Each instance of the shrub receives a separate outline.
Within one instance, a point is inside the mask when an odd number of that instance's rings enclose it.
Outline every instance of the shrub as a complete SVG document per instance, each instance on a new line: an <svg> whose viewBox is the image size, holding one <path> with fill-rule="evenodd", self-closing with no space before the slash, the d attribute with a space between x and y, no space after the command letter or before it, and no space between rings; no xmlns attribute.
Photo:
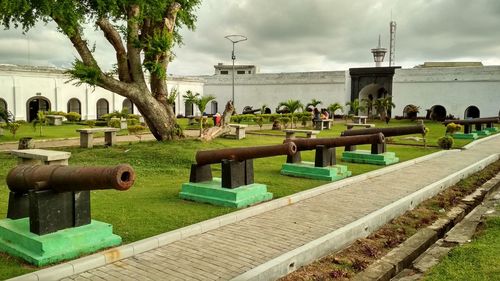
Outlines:
<svg viewBox="0 0 500 281"><path fill-rule="evenodd" d="M452 137L447 135L447 136L442 137L438 139L438 143L439 147L440 147L447 150L451 148L453 145L454 141Z"/></svg>
<svg viewBox="0 0 500 281"><path fill-rule="evenodd" d="M90 127L91 128L95 127L96 123L96 121L94 120L87 120L86 123L86 125Z"/></svg>
<svg viewBox="0 0 500 281"><path fill-rule="evenodd" d="M57 115L66 116L67 113L62 111L49 111L45 113L47 114L45 115Z"/></svg>
<svg viewBox="0 0 500 281"><path fill-rule="evenodd" d="M306 127L307 123L307 122L311 120L311 117L309 116L303 115L305 116L303 116L300 118L302 126L305 127Z"/></svg>
<svg viewBox="0 0 500 281"><path fill-rule="evenodd" d="M71 122L75 122L80 120L81 119L81 115L79 113L75 112L70 112L66 114L65 115L66 119Z"/></svg>
<svg viewBox="0 0 500 281"><path fill-rule="evenodd" d="M289 123L291 119L288 117L283 117L279 118L280 121L284 126L286 128L288 127L288 123Z"/></svg>
<svg viewBox="0 0 500 281"><path fill-rule="evenodd" d="M133 119L140 120L140 117L142 116L135 114L127 114L129 115L125 118L129 119Z"/></svg>
<svg viewBox="0 0 500 281"><path fill-rule="evenodd" d="M11 133L13 134L14 138L15 138L17 130L20 128L21 124L18 122L11 122L6 125L6 126L10 132Z"/></svg>
<svg viewBox="0 0 500 281"><path fill-rule="evenodd" d="M107 123L108 126L111 127L116 128L120 128L121 122L119 118L111 118Z"/></svg>
<svg viewBox="0 0 500 281"><path fill-rule="evenodd" d="M142 132L147 128L141 125L131 125L133 126L128 126L127 129L129 133L130 134L134 134L141 142L142 138L141 133Z"/></svg>
<svg viewBox="0 0 500 281"><path fill-rule="evenodd" d="M446 126L446 134L453 134L457 132L461 131L462 128L460 124L450 123Z"/></svg>
<svg viewBox="0 0 500 281"><path fill-rule="evenodd" d="M259 116L255 117L253 119L256 124L260 127L261 130L264 123L264 121L263 117Z"/></svg>
<svg viewBox="0 0 500 281"><path fill-rule="evenodd" d="M127 119L127 125L129 126L140 125L140 123L139 119L131 118L132 119Z"/></svg>

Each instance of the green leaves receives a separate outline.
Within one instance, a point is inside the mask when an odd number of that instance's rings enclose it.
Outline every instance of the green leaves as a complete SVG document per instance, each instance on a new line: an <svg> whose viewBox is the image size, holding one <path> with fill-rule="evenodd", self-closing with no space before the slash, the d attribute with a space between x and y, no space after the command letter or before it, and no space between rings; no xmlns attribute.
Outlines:
<svg viewBox="0 0 500 281"><path fill-rule="evenodd" d="M79 60L75 60L73 64L73 69L66 71L72 78L70 81L76 80L75 85L79 86L84 83L94 86L96 86L99 81L100 71L99 67L93 66L86 66L83 62Z"/></svg>

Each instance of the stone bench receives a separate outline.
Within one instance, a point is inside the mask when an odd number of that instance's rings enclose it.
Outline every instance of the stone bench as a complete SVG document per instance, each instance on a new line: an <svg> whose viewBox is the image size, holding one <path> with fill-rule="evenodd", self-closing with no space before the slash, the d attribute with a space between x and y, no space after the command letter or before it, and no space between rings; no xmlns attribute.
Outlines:
<svg viewBox="0 0 500 281"><path fill-rule="evenodd" d="M333 119L322 119L320 120L313 120L313 125L315 130L320 130L320 131L324 129L331 129L331 128L333 124Z"/></svg>
<svg viewBox="0 0 500 281"><path fill-rule="evenodd" d="M348 128L346 129L351 129L355 127L359 127L370 128L375 127L375 124L365 124L351 123L347 123L344 125Z"/></svg>
<svg viewBox="0 0 500 281"><path fill-rule="evenodd" d="M353 116L353 123L360 124L366 124L366 122L368 118L368 116Z"/></svg>
<svg viewBox="0 0 500 281"><path fill-rule="evenodd" d="M287 129L283 131L286 133L286 139L290 139L295 138L295 134L298 133L304 133L306 136L306 138L316 138L316 135L320 132L316 130L309 130L291 129Z"/></svg>
<svg viewBox="0 0 500 281"><path fill-rule="evenodd" d="M246 136L245 130L248 125L236 124L229 124L230 127L235 128L236 132L234 136L235 136L237 140L245 138Z"/></svg>
<svg viewBox="0 0 500 281"><path fill-rule="evenodd" d="M120 130L116 128L105 127L101 128L94 128L78 129L75 131L80 132L80 147L85 148L92 148L93 146L93 134L97 132L104 132L105 134L105 145L108 146L113 146L116 142L116 132Z"/></svg>
<svg viewBox="0 0 500 281"><path fill-rule="evenodd" d="M69 152L57 151L38 149L24 149L22 150L12 150L10 153L13 155L18 157L18 164L33 164L56 165L68 165L68 160L72 154Z"/></svg>
<svg viewBox="0 0 500 281"><path fill-rule="evenodd" d="M60 115L46 115L45 118L46 116L49 125L59 126L63 124L62 123L64 116Z"/></svg>

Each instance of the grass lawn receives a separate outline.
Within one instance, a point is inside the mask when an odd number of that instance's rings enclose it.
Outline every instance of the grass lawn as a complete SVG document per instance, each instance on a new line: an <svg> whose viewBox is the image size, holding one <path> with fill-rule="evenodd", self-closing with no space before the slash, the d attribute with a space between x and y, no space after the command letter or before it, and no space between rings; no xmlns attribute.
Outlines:
<svg viewBox="0 0 500 281"><path fill-rule="evenodd" d="M220 139L207 143L189 139L162 143L156 142L146 142L121 145L110 148L83 149L79 148L64 148L60 150L71 152L70 165L113 165L126 162L133 166L137 174L136 184L127 192L111 191L92 191L92 218L112 224L115 232L123 238L124 244L185 226L236 210L235 209L181 200L178 196L182 183L189 181L189 165L194 162L195 152L200 149L208 149L228 147L266 145L283 143L280 137L248 135L245 140ZM258 159L254 160L255 182L267 184L270 191L278 198L327 183L322 181L288 177L279 175L281 166L285 161L285 156ZM0 256L0 279L15 276L34 269L4 256ZM436 152L437 148L429 148L405 146L391 146L390 150L396 152L397 156L403 161L431 153ZM8 171L16 165L16 159L8 154L0 154L0 180L5 178ZM0 217L5 217L7 207L8 189L3 179L0 184ZM381 166L347 163L350 170L356 175L380 168ZM314 151L302 153L305 161L313 161ZM220 165L212 165L213 176L220 176ZM341 156L342 147L337 149L337 157Z"/></svg>
<svg viewBox="0 0 500 281"><path fill-rule="evenodd" d="M452 250L449 255L444 258L440 263L431 269L424 279L425 281L458 280L478 281L495 280L500 280L500 217L494 217L487 220L485 229L472 243L461 246Z"/></svg>

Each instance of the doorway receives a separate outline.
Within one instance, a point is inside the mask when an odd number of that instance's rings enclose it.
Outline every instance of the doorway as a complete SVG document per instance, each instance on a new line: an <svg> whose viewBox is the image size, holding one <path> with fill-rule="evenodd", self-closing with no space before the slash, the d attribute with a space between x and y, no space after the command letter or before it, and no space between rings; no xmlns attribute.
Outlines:
<svg viewBox="0 0 500 281"><path fill-rule="evenodd" d="M30 99L29 99L27 103L27 120L28 122L32 122L33 120L37 119L37 115L39 111L45 112L50 111L50 104L49 100L43 97L35 97Z"/></svg>

